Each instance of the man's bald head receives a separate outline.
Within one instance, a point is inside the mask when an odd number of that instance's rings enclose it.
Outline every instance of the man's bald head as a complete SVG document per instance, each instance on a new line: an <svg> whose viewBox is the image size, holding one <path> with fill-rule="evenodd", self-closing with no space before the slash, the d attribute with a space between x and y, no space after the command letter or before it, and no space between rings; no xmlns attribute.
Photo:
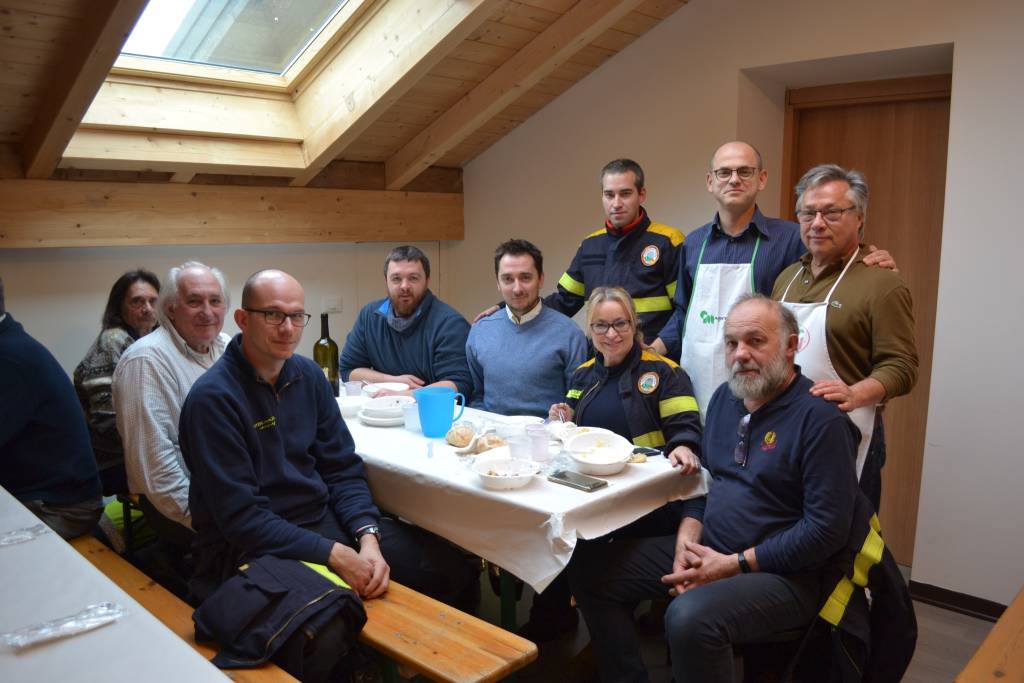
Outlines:
<svg viewBox="0 0 1024 683"><path fill-rule="evenodd" d="M716 149L710 161L710 168L713 170L721 165L716 162L722 157L736 155L744 155L749 156L752 160L756 160L756 164L749 164L761 170L764 167L763 158L759 150L749 143L742 141L730 141L723 144Z"/></svg>
<svg viewBox="0 0 1024 683"><path fill-rule="evenodd" d="M301 293L303 288L296 278L282 270L274 269L264 269L252 274L246 281L243 287L241 305L243 309L254 307L261 293L268 288L274 288L282 286L291 287L297 287Z"/></svg>

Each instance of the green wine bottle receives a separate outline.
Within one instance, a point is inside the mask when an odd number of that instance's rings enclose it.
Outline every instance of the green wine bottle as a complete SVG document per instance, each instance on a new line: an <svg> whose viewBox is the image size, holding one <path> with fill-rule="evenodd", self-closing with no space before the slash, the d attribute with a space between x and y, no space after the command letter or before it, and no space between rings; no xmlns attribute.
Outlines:
<svg viewBox="0 0 1024 683"><path fill-rule="evenodd" d="M338 346L334 340L330 338L328 327L328 313L321 313L321 338L315 343L313 353L315 362L319 365L330 383L335 396L339 396L339 353Z"/></svg>

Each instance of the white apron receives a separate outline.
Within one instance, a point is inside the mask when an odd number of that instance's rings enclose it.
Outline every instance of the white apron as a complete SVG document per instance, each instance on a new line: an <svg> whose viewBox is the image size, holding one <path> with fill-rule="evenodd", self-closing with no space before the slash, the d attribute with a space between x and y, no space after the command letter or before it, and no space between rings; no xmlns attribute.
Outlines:
<svg viewBox="0 0 1024 683"><path fill-rule="evenodd" d="M830 380L842 380L835 370L830 358L826 341L826 317L832 295L859 253L859 247L844 268L823 302L817 303L793 303L784 301L791 286L805 269L801 267L788 285L782 297L781 303L793 312L799 324L800 334L795 361L801 368L801 372L814 382ZM857 452L856 463L856 475L860 478L869 444L873 433L876 406L864 406L847 413L856 426L860 429L861 437Z"/></svg>
<svg viewBox="0 0 1024 683"><path fill-rule="evenodd" d="M684 325L680 363L691 379L702 422L710 399L715 390L730 377L724 351L724 322L729 309L740 296L754 291L754 275L753 266L761 239L757 236L750 264L701 264L703 254L710 236L710 232L702 245L694 275L694 281Z"/></svg>

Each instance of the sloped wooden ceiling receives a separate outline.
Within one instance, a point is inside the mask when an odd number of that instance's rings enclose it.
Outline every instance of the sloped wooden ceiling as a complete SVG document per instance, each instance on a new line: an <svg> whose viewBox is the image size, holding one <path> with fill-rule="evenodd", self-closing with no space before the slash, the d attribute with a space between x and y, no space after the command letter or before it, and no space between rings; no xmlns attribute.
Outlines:
<svg viewBox="0 0 1024 683"><path fill-rule="evenodd" d="M179 69L177 74L148 72L145 60L121 57L111 70L124 39L145 6L145 0L0 0L0 178L133 180L198 184L275 185L417 191L421 190L462 191L457 170L684 4L684 0L351 0L337 21L339 29L293 77L251 77L236 83L225 70Z"/></svg>

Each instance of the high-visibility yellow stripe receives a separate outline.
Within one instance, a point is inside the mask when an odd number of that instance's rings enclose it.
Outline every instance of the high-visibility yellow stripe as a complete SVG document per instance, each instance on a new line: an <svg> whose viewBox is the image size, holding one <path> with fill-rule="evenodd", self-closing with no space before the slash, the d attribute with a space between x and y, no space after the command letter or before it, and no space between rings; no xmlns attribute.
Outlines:
<svg viewBox="0 0 1024 683"><path fill-rule="evenodd" d="M667 237L670 241L673 247L677 247L684 243L685 237L678 229L662 224L653 222L648 226L648 231Z"/></svg>
<svg viewBox="0 0 1024 683"><path fill-rule="evenodd" d="M588 367L594 365L596 361L596 357L588 360L584 362L577 367L581 368Z"/></svg>
<svg viewBox="0 0 1024 683"><path fill-rule="evenodd" d="M674 298L677 287L678 281L673 281L666 286L667 295L670 299Z"/></svg>
<svg viewBox="0 0 1024 683"><path fill-rule="evenodd" d="M570 399L576 399L580 398L582 394L582 390L576 389L572 389L567 392L566 397Z"/></svg>
<svg viewBox="0 0 1024 683"><path fill-rule="evenodd" d="M558 282L558 284L571 293L580 296L584 296L585 292L585 288L584 284L579 282L574 279L566 272L561 277Z"/></svg>
<svg viewBox="0 0 1024 683"><path fill-rule="evenodd" d="M678 368L679 366L676 362L666 357L660 355L648 349L644 349L641 353L641 359L647 361L652 361L664 363L673 368Z"/></svg>
<svg viewBox="0 0 1024 683"><path fill-rule="evenodd" d="M634 437L633 440L634 445L655 448L664 446L666 442L662 430L656 430L651 432Z"/></svg>
<svg viewBox="0 0 1024 683"><path fill-rule="evenodd" d="M696 412L699 410L698 405L694 397L690 396L678 396L659 401L659 414L661 418L666 418L670 416L684 412Z"/></svg>
<svg viewBox="0 0 1024 683"><path fill-rule="evenodd" d="M844 576L839 582L819 612L820 617L834 626L838 625L844 615L847 606L856 586L866 587L870 569L880 562L884 549L884 541L879 533L880 527L877 517L873 515L870 524L869 530L860 550L854 560L853 580Z"/></svg>
<svg viewBox="0 0 1024 683"><path fill-rule="evenodd" d="M672 309L671 299L667 296L658 296L654 297L634 298L635 307L638 313L644 313L662 311L668 311ZM569 288L560 280L560 284L567 289ZM568 275L563 275L564 280Z"/></svg>

